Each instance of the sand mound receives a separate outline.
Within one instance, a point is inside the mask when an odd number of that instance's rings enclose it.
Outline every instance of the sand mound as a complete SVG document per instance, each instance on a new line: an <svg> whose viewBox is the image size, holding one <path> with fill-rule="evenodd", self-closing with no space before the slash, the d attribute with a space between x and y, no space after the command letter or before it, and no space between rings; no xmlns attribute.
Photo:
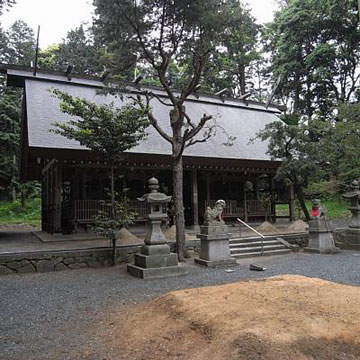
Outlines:
<svg viewBox="0 0 360 360"><path fill-rule="evenodd" d="M304 232L308 230L308 224L302 220L300 219L299 219L295 221L295 222L288 226L287 230L289 230L297 232Z"/></svg>
<svg viewBox="0 0 360 360"><path fill-rule="evenodd" d="M270 223L266 221L264 222L255 229L262 234L267 233L278 233L278 229L273 225Z"/></svg>
<svg viewBox="0 0 360 360"><path fill-rule="evenodd" d="M125 228L123 228L119 231L117 239L118 240L120 244L124 245L141 244L143 243L143 240L139 239Z"/></svg>
<svg viewBox="0 0 360 360"><path fill-rule="evenodd" d="M360 359L360 309L357 302L360 297L360 288L333 283L314 278L287 275L261 280L242 282L219 286L190 289L173 292L152 301L121 309L112 313L111 318L102 324L96 324L97 338L106 348L111 350L114 359L152 359L163 360L167 359L218 360L236 359L297 360Z"/></svg>
<svg viewBox="0 0 360 360"><path fill-rule="evenodd" d="M176 227L177 226L173 225L165 232L165 237L170 241L175 241L176 239ZM193 238L193 237L189 235L185 232L185 240L192 240Z"/></svg>

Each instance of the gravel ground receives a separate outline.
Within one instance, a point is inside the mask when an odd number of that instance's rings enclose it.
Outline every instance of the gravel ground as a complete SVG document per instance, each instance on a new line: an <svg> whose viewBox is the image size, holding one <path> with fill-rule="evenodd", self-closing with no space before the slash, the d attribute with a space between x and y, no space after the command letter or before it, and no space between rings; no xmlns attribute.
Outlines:
<svg viewBox="0 0 360 360"><path fill-rule="evenodd" d="M195 266L192 260L188 261L189 275L182 277L146 281L134 278L127 274L124 264L113 268L86 269L58 272L0 276L0 359L5 360L86 359L103 360L107 358L109 352L87 334L88 330L107 317L111 318L112 310L121 306L141 302L173 290L234 282L249 279L285 274L296 274L320 278L345 284L360 286L360 252L345 251L335 255L320 255L300 253L293 253L286 255L242 260L238 266L232 267L233 272L227 273L224 268L208 269ZM251 262L267 267L266 272L254 272L247 270Z"/></svg>

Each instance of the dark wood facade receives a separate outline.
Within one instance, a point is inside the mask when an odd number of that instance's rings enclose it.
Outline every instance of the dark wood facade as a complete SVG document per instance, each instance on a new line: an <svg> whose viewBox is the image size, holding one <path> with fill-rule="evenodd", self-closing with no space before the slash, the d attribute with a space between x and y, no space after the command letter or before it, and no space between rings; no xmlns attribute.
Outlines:
<svg viewBox="0 0 360 360"><path fill-rule="evenodd" d="M284 216L293 219L294 215L292 196L290 191L284 192L284 188L278 189L274 180L278 163L252 162L250 168L247 161L234 163L225 159L221 161L215 160L201 164L201 159L185 158L184 175L184 203L186 226L196 226L201 224L203 215L207 206L213 206L216 200L221 199L226 200L225 217L227 222L235 221L238 217L246 221L258 221L265 220L276 221L280 216L276 212L276 203L286 203L289 207L289 214ZM42 197L42 229L50 233L62 232L64 233L75 232L89 224L93 223L99 211L104 212L104 200L106 196L105 188L109 186L109 174L107 165L97 160L81 160L51 159L32 167L41 169ZM154 156L143 156L147 161L142 162L137 155L129 155L128 159L116 170L120 179L116 183L118 190L125 186L130 189L128 193L131 206L138 214L136 222L145 222L147 209L136 199L148 191L147 186L148 179L154 176L158 178L162 191L172 195L172 175L171 164L168 157Z"/></svg>

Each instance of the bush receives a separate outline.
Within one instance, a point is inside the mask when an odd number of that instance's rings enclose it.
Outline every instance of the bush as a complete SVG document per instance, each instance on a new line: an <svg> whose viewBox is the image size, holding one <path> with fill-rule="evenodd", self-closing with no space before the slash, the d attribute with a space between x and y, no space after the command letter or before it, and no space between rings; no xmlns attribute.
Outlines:
<svg viewBox="0 0 360 360"><path fill-rule="evenodd" d="M0 223L24 223L36 225L40 224L41 218L41 198L34 198L25 201L24 206L22 206L21 201L17 200L12 202L0 202Z"/></svg>

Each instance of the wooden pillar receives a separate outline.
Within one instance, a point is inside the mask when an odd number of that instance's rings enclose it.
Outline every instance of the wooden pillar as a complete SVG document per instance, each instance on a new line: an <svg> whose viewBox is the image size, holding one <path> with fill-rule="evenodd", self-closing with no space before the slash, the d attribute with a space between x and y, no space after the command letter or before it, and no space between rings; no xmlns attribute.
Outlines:
<svg viewBox="0 0 360 360"><path fill-rule="evenodd" d="M207 201L211 200L210 189L210 174L208 173L206 173L206 197Z"/></svg>
<svg viewBox="0 0 360 360"><path fill-rule="evenodd" d="M47 193L47 178L45 174L41 174L41 220L41 227L42 231L47 231L46 213L47 199L46 197Z"/></svg>
<svg viewBox="0 0 360 360"><path fill-rule="evenodd" d="M270 206L271 214L274 214L273 222L276 222L276 211L275 194L275 189L274 178L269 176L270 188L271 203Z"/></svg>
<svg viewBox="0 0 360 360"><path fill-rule="evenodd" d="M260 178L256 177L253 182L254 188L254 194L255 200L260 200L259 197L259 179Z"/></svg>
<svg viewBox="0 0 360 360"><path fill-rule="evenodd" d="M87 193L86 189L87 185L87 174L85 169L84 168L82 173L81 180L81 198L82 200L86 200L87 198Z"/></svg>
<svg viewBox="0 0 360 360"><path fill-rule="evenodd" d="M198 180L197 171L198 170L194 169L192 171L192 198L193 218L193 225L195 226L199 225L198 214L198 208L199 210L198 203Z"/></svg>
<svg viewBox="0 0 360 360"><path fill-rule="evenodd" d="M295 202L294 189L293 185L290 185L289 192L289 211L290 221L295 221Z"/></svg>
<svg viewBox="0 0 360 360"><path fill-rule="evenodd" d="M54 167L54 175L53 183L54 203L53 201L54 209L54 232L61 232L62 230L61 221L62 199L62 168L61 164L56 164Z"/></svg>

